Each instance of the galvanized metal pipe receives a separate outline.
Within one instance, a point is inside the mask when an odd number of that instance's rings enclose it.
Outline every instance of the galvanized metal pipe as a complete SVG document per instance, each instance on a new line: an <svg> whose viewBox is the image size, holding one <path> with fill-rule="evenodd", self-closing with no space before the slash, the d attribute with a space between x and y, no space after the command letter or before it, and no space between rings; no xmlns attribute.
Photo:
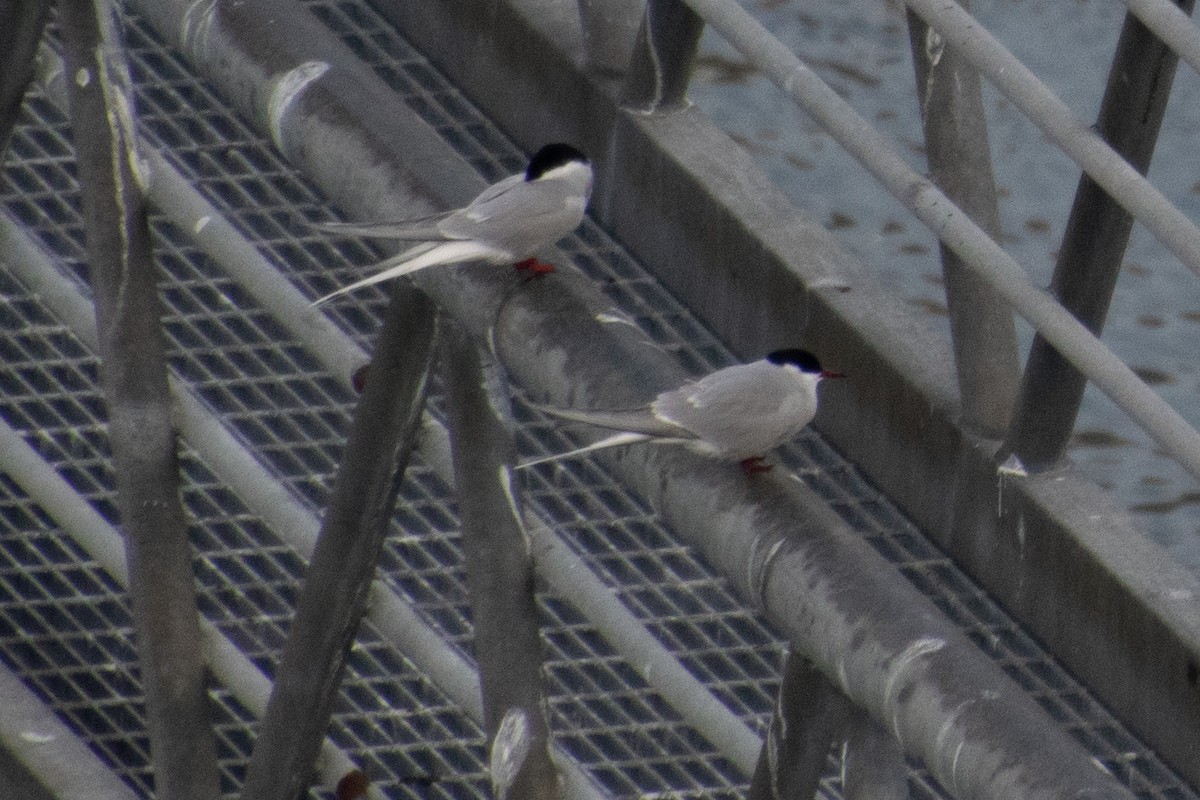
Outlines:
<svg viewBox="0 0 1200 800"><path fill-rule="evenodd" d="M722 0L686 0L703 18L839 140L842 145L949 247L1011 303L1015 309L1190 472L1200 478L1200 434L1140 379L1113 353L1046 292L1033 286L1022 267L923 176L912 170L883 137L788 49L739 6ZM948 38L948 44L961 47L962 41ZM956 4L949 2L958 13L965 14ZM1196 262L1200 266L1200 248Z"/></svg>

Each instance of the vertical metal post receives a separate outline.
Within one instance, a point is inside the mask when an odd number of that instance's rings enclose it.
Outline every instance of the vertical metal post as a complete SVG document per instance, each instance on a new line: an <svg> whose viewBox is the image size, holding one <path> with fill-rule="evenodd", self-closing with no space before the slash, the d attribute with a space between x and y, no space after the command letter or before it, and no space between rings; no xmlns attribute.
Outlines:
<svg viewBox="0 0 1200 800"><path fill-rule="evenodd" d="M700 37L705 23L693 10L680 0L648 0L634 49L621 99L621 105L625 108L647 114L675 109L687 105L686 94Z"/></svg>
<svg viewBox="0 0 1200 800"><path fill-rule="evenodd" d="M1133 222L1132 217L1085 173L1079 182L1050 289L1076 318L1097 335L1102 331ZM1097 132L1138 171L1147 172L1169 96L1179 57L1131 14L1127 14L1110 72L1097 124ZM1038 471L1053 467L1060 459L1072 433L1087 379L1038 334L1031 349L1004 452L1014 454L1026 469ZM1181 9L1190 14L1195 0L1177 0Z"/></svg>
<svg viewBox="0 0 1200 800"><path fill-rule="evenodd" d="M996 191L977 70L944 44L943 39L910 9L907 16L929 165L933 181L994 240L999 233ZM983 435L999 439L1008 427L1019 380L1019 366L1012 309L983 280L965 268L961 259L943 244L939 244L965 425Z"/></svg>
<svg viewBox="0 0 1200 800"><path fill-rule="evenodd" d="M773 715L746 800L809 800L815 797L819 780L826 767L832 741L841 734L850 708L849 702L802 653L793 650L787 657Z"/></svg>
<svg viewBox="0 0 1200 800"><path fill-rule="evenodd" d="M842 789L845 800L907 800L909 796L907 777L908 770L903 754L895 737L860 708L854 707L851 712L842 754Z"/></svg>
<svg viewBox="0 0 1200 800"><path fill-rule="evenodd" d="M524 528L513 465L515 450L504 408L507 399L493 392L475 343L459 325L448 325L444 359L447 409L472 613L494 792L496 799L554 800L560 796L558 775L549 751L549 733L541 682L542 652L530 538Z"/></svg>
<svg viewBox="0 0 1200 800"><path fill-rule="evenodd" d="M67 70L71 127L81 188L90 281L94 296L100 369L129 579L129 594L145 701L156 795L164 800L216 800L220 792L205 669L200 648L200 629L186 517L179 494L177 439L168 385L166 352L161 326L163 313L142 186L144 180L133 127L133 95L115 8L106 0L63 0L57 5Z"/></svg>
<svg viewBox="0 0 1200 800"><path fill-rule="evenodd" d="M631 53L638 33L638 20L642 11L642 0L577 0L583 36L586 63L589 70L602 75L620 75L629 67Z"/></svg>

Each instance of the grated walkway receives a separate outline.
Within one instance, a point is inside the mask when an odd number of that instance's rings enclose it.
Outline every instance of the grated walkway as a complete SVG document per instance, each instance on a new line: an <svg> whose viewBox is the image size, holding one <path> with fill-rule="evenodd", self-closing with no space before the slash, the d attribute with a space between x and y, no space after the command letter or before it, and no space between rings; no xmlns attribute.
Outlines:
<svg viewBox="0 0 1200 800"><path fill-rule="evenodd" d="M309 509L321 513L355 397L344 374L332 374L190 240L189 232L155 218L172 367L251 453ZM129 616L120 587L55 525L55 508L40 509L6 476L0 486L0 657L142 796L151 796L147 743ZM525 485L531 508L554 525L659 640L728 707L760 733L770 715L784 643L730 593L721 577L671 535L643 502L590 462L529 476ZM380 257L373 249L316 235L303 221L332 218L321 196L135 17L125 31L135 78L140 132L294 283L313 297ZM567 598L541 594L552 723L559 742L612 797L734 798L743 795L748 778L661 698ZM781 458L959 625L1109 769L1143 798L1189 799L1194 796L821 439L809 430ZM488 796L487 758L480 726L370 624L365 622L352 653L330 735L390 798L464 798ZM76 332L54 317L41 297L0 270L0 415L110 522L117 522L96 359ZM181 455L202 612L269 676L283 641L303 561L217 476L202 454L185 443ZM470 626L453 496L434 468L418 462L410 468L380 572L455 647L470 659ZM517 170L525 158L415 51L359 2L312 2L309 6L490 181ZM4 207L83 288L83 234L69 136L62 112L42 94L32 95L5 159ZM731 362L729 352L598 228L588 221L563 247L632 320L696 375ZM252 745L253 716L231 692L218 688L215 695L223 792L236 793ZM328 310L365 347L379 326L385 293L372 289ZM558 451L570 445L553 425L518 404L523 454ZM913 769L914 798L946 796L921 769ZM822 788L830 798L841 794L832 761Z"/></svg>

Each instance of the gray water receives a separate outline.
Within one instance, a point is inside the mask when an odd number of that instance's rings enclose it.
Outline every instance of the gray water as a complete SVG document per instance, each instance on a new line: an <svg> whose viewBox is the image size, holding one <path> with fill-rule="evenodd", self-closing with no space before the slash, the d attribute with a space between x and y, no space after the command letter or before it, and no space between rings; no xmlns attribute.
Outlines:
<svg viewBox="0 0 1200 800"><path fill-rule="evenodd" d="M823 224L891 288L949 334L935 238L809 118L710 31L704 39L690 98L746 149L807 215ZM744 5L885 135L917 171L926 171L903 5L877 0L813 3L758 0ZM1105 342L1192 424L1200 427L1200 378L1193 353L1200 340L1200 281L1139 226L1135 227L1104 335ZM1101 393L1089 387L1069 452L1070 458L1128 509L1140 528L1182 562L1200 570L1200 484L1168 458ZM1086 122L1094 122L1126 8L1114 0L974 0L971 12ZM1076 165L1046 141L1043 135L985 81L984 100L1000 199L1003 244L1039 285L1047 285L1080 172ZM1192 220L1200 220L1200 77L1182 62L1149 176L1154 185ZM1018 321L1024 354L1033 331Z"/></svg>

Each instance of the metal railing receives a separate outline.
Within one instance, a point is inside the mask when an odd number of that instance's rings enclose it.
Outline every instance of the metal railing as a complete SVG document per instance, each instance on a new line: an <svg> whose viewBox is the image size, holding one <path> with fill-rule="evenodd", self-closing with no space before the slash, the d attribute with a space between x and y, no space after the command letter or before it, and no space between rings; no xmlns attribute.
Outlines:
<svg viewBox="0 0 1200 800"><path fill-rule="evenodd" d="M815 120L953 252L969 270L996 291L1062 355L1118 405L1166 451L1194 475L1200 478L1200 434L1051 294L1033 285L1024 269L1004 249L927 178L909 167L887 140L789 49L736 3L725 0L650 0L624 94L632 108L644 113L667 112L684 98L696 40L707 24ZM986 77L1111 196L1148 229L1190 269L1200 274L1200 230L1087 124L1079 119L1041 82L959 5L938 0L906 0L909 6L951 48ZM1165 0L1137 0L1129 5L1157 31L1169 32L1169 44L1194 64L1200 54L1200 35L1185 14ZM687 24L665 24L673 20L687 20ZM1042 461L1056 461L1061 451ZM971 390L986 393L987 385ZM1073 425L1073 410L1065 422Z"/></svg>

